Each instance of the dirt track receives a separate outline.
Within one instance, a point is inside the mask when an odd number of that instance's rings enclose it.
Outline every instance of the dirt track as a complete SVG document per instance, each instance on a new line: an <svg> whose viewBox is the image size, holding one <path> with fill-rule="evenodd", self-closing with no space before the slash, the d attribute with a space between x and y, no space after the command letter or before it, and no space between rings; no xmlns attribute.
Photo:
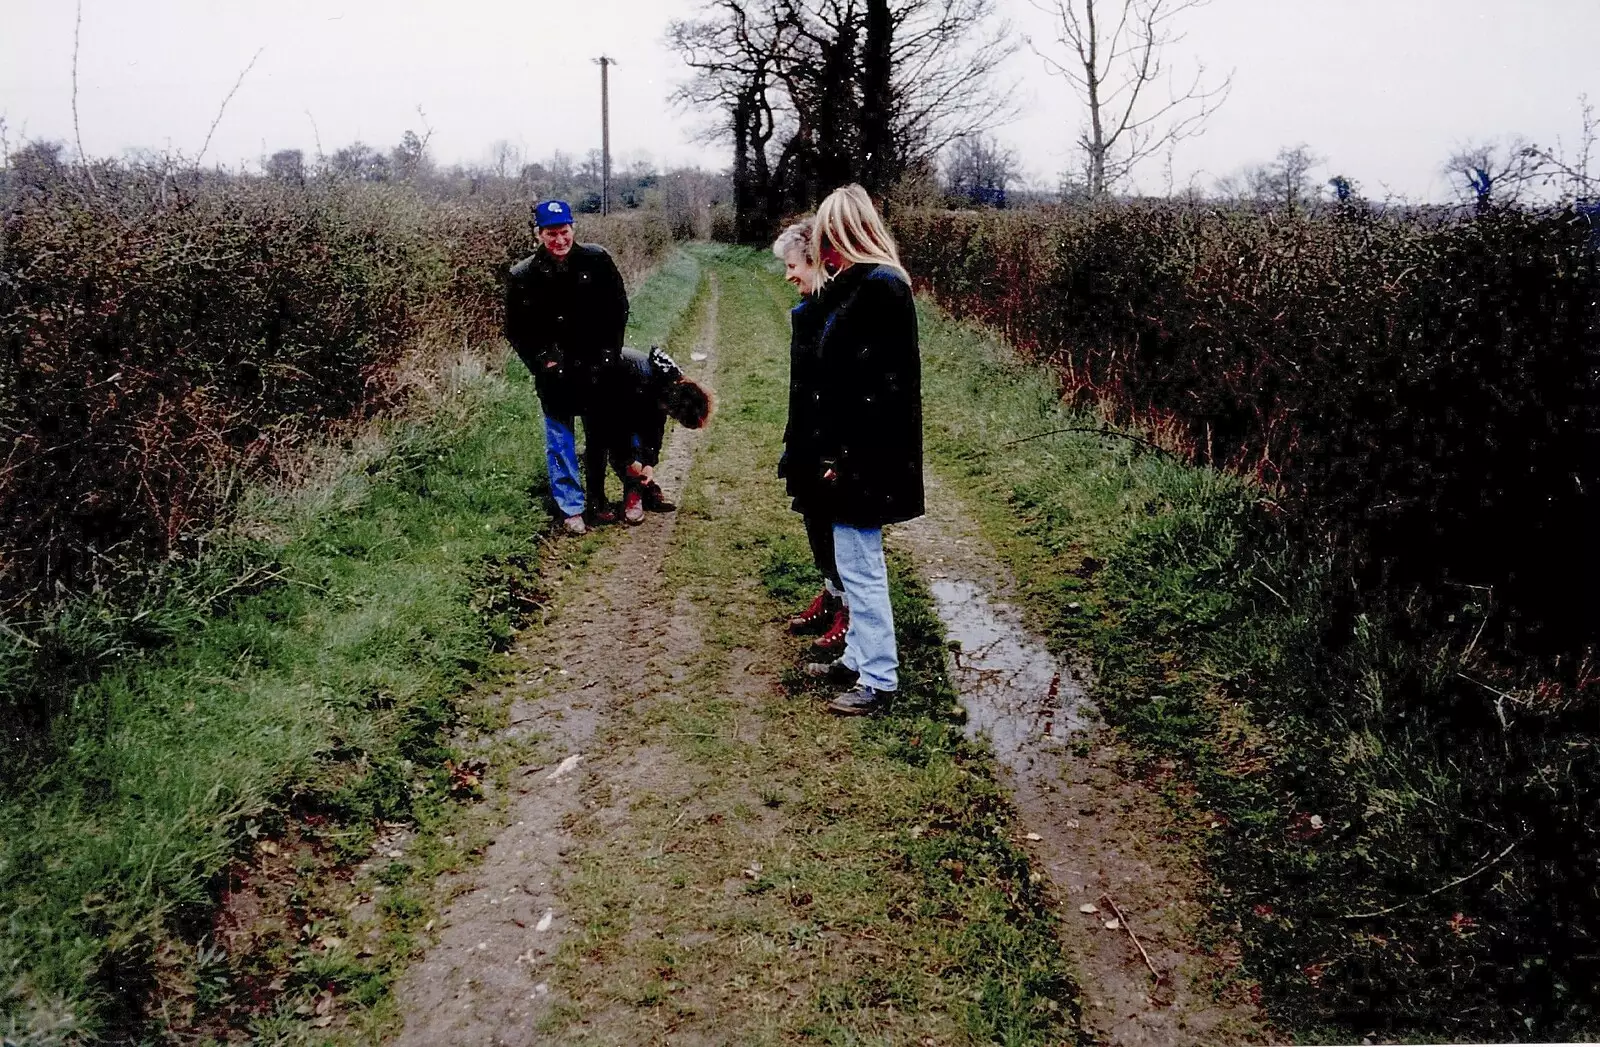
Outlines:
<svg viewBox="0 0 1600 1047"><path fill-rule="evenodd" d="M805 824L785 819L820 784L826 824L837 818L826 778L849 773L848 726L789 706L777 671L797 649L774 620L754 620L737 592L691 594L662 573L680 521L656 515L603 548L588 569L571 578L539 646L518 647L525 664L511 688L511 730L538 738L550 760L521 770L506 825L439 922L438 940L395 989L406 1022L396 1044L675 1043L783 1043L808 1038L820 991L838 971L868 968L884 946L870 934L840 938L789 869L803 868ZM1095 723L1081 672L1048 654L1008 603L1009 581L952 495L930 481L932 516L890 532L890 544L911 553L960 649L950 668L970 712L971 730L991 740L1036 868L1052 881L1062 948L1082 989L1085 1030L1099 1042L1132 1045L1254 1042L1263 1038L1257 1009L1240 994L1219 1001L1206 983L1227 965L1195 947L1198 880L1152 789L1120 775L1116 750ZM967 1039L935 1006L920 1016L889 1009L874 1016L872 1043L941 1043ZM699 478L701 506L679 513L697 521L738 514L745 465ZM714 277L698 340L698 377L710 377L729 309ZM659 474L668 492L683 491L706 434L674 432ZM1113 916L1104 895L1120 907L1162 978L1154 980L1126 930L1104 926ZM684 720L715 689L714 724ZM761 923L775 916L790 940L776 945Z"/></svg>

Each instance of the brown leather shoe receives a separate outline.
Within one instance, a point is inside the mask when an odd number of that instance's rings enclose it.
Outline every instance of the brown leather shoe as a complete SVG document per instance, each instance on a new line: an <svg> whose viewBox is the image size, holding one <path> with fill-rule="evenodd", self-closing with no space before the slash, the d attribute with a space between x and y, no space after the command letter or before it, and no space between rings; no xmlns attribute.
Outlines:
<svg viewBox="0 0 1600 1047"><path fill-rule="evenodd" d="M823 630L829 622L836 606L835 599L827 589L823 587L804 612L789 619L788 628L793 633L803 633Z"/></svg>
<svg viewBox="0 0 1600 1047"><path fill-rule="evenodd" d="M839 606L828 629L812 643L817 651L836 655L843 652L849 623L849 610L845 607Z"/></svg>

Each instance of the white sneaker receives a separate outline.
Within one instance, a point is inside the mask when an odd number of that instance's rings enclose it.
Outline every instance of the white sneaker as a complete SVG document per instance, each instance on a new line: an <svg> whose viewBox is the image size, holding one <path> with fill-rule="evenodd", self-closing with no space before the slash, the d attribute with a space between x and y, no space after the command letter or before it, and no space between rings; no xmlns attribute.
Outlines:
<svg viewBox="0 0 1600 1047"><path fill-rule="evenodd" d="M588 529L581 514L565 518L563 525L566 532L571 535L578 536L584 535Z"/></svg>

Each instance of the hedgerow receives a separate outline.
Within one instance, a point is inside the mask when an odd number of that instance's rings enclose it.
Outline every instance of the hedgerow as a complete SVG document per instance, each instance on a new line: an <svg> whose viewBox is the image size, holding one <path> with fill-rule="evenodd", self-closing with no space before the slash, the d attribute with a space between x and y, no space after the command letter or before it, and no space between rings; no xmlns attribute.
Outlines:
<svg viewBox="0 0 1600 1047"><path fill-rule="evenodd" d="M1596 748L1594 553L1598 277L1591 228L1579 210L1403 216L1359 209L1308 216L1152 204L1026 214L902 213L895 228L907 266L951 309L986 322L1056 374L1051 384L942 348L950 335L929 324L928 368L958 374L951 421L930 412L930 431L964 434L946 449L996 472L982 492L1036 557L1042 622L1096 662L1096 705L1154 769L1179 767L1186 802L1203 814L1219 926L1230 928L1275 1020L1314 1038L1374 1035L1430 1039L1590 1039L1600 1010L1600 749ZM1129 442L1120 468L1047 431L1090 421L1049 405L1058 388L1115 421L1148 425L1176 457ZM1182 457L1238 474L1181 468Z"/></svg>
<svg viewBox="0 0 1600 1047"><path fill-rule="evenodd" d="M1582 210L1395 213L1357 205L1335 212L1263 211L1170 204L1131 204L1028 212L912 212L899 215L895 228L907 266L951 310L999 329L1016 345L1056 366L1070 395L1105 405L1118 416L1159 422L1198 461L1259 477L1309 532L1334 539L1353 582L1350 616L1376 603L1409 603L1420 627L1444 629L1467 602L1493 607L1478 647L1507 652L1509 666L1563 679L1566 688L1596 682L1583 653L1596 642L1600 605L1568 598L1600 581L1593 554L1600 289L1591 219Z"/></svg>
<svg viewBox="0 0 1600 1047"><path fill-rule="evenodd" d="M67 593L112 584L133 565L169 557L216 522L243 484L307 438L341 422L395 407L406 386L400 364L421 344L474 348L499 330L503 274L510 263L536 247L523 202L428 201L406 185L316 179L300 184L241 176L174 174L167 168L135 163L67 167L37 148L18 155L0 178L0 613L14 624L32 619ZM583 219L579 233L612 249L625 273L636 277L661 257L671 241L670 225L657 214Z"/></svg>

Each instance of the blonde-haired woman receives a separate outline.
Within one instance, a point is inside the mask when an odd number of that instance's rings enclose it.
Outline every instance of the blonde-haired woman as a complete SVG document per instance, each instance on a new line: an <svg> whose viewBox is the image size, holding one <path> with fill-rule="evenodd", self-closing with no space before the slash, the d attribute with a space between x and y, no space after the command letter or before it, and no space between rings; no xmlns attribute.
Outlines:
<svg viewBox="0 0 1600 1047"><path fill-rule="evenodd" d="M865 190L855 184L834 191L819 206L812 229L812 255L823 264L813 429L805 456L796 456L791 442L788 471L808 470L817 480L816 509L833 519L834 557L851 613L843 653L836 661L807 665L809 674L855 684L830 702L829 710L846 716L875 713L898 687L898 663L881 528L923 514L920 360L914 298L893 240Z"/></svg>
<svg viewBox="0 0 1600 1047"><path fill-rule="evenodd" d="M832 519L823 508L820 474L813 466L790 468L791 461L814 463L817 457L810 447L820 430L816 417L819 362L817 354L824 316L818 297L822 271L812 251L813 221L808 218L788 226L773 243L772 253L785 263L785 279L801 293L801 300L791 311L790 386L788 419L784 435L784 448L777 474L785 479L794 511L801 513L815 565L823 578L823 587L805 610L788 620L792 633L821 632L813 645L819 657L837 657L843 652L849 620L848 606L835 561Z"/></svg>

